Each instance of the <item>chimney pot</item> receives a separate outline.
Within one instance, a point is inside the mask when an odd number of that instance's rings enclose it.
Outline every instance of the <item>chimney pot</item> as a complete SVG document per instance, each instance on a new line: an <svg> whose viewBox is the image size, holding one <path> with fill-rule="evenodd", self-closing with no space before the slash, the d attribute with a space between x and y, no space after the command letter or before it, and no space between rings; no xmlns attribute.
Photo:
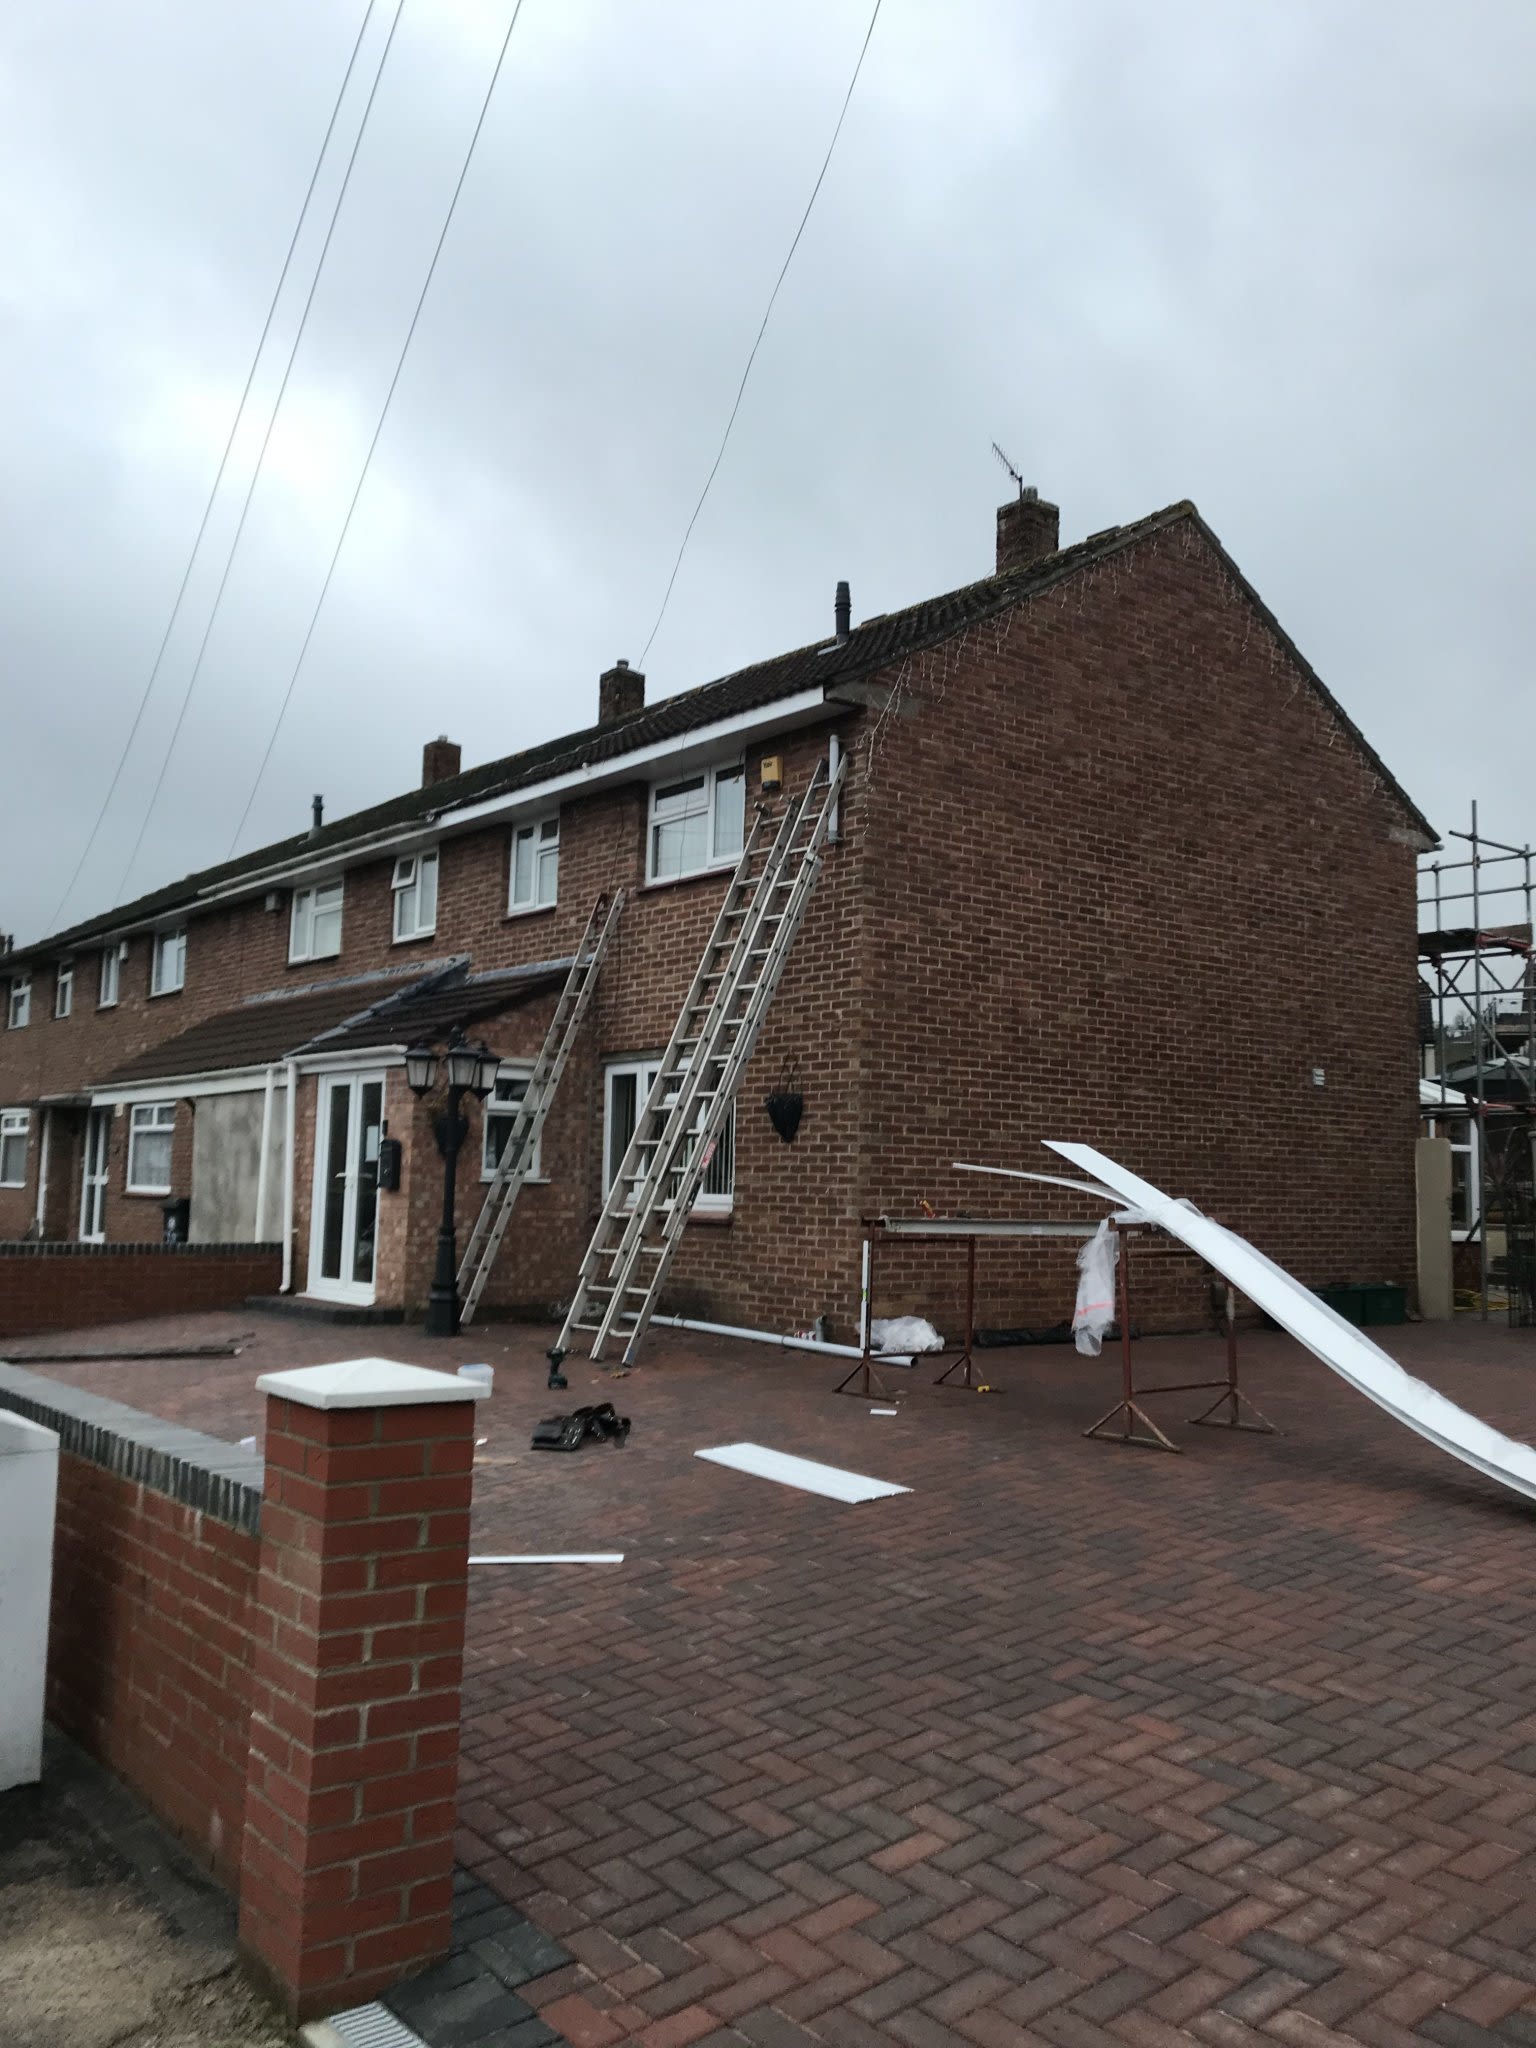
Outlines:
<svg viewBox="0 0 1536 2048"><path fill-rule="evenodd" d="M1056 552L1059 547L1059 506L1041 499L1035 486L1021 486L1018 499L1001 505L997 510L996 533L996 574L1002 574L1025 567Z"/></svg>
<svg viewBox="0 0 1536 2048"><path fill-rule="evenodd" d="M627 660L620 659L600 677L598 724L605 726L643 710L645 702L645 678L643 673L631 669Z"/></svg>
<svg viewBox="0 0 1536 2048"><path fill-rule="evenodd" d="M317 793L312 798L312 814L311 835L317 834L322 829L324 802L323 795Z"/></svg>
<svg viewBox="0 0 1536 2048"><path fill-rule="evenodd" d="M456 777L461 771L461 748L443 734L425 744L423 749L421 786L425 788L437 783Z"/></svg>
<svg viewBox="0 0 1536 2048"><path fill-rule="evenodd" d="M849 637L851 617L851 603L850 586L847 580L839 580L836 586L835 601L835 628L836 638L841 642Z"/></svg>

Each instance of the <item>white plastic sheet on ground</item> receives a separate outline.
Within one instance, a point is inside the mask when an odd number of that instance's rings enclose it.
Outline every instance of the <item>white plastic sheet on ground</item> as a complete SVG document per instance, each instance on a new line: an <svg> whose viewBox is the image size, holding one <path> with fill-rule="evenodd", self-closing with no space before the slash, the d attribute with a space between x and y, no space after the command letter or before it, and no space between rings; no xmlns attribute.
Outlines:
<svg viewBox="0 0 1536 2048"><path fill-rule="evenodd" d="M879 1354L911 1354L943 1351L945 1347L943 1338L930 1321L916 1315L890 1318L875 1318L870 1325L871 1348Z"/></svg>
<svg viewBox="0 0 1536 2048"><path fill-rule="evenodd" d="M768 1480L849 1503L856 1503L909 1492L909 1488L747 1442L695 1450L696 1458Z"/></svg>
<svg viewBox="0 0 1536 2048"><path fill-rule="evenodd" d="M1119 1250L1118 1239L1106 1217L1079 1251L1077 1261L1080 1275L1072 1323L1075 1347L1082 1356L1097 1356L1101 1353L1104 1334L1115 1318L1116 1280Z"/></svg>
<svg viewBox="0 0 1536 2048"><path fill-rule="evenodd" d="M1054 1152L1113 1191L1114 1200L1132 1203L1153 1222L1188 1245L1340 1377L1398 1421L1441 1450L1526 1497L1536 1501L1536 1449L1503 1435L1406 1371L1367 1336L1235 1232L1168 1195L1090 1146L1066 1141L1045 1141ZM1036 1176L1016 1171L1014 1177L1029 1179Z"/></svg>

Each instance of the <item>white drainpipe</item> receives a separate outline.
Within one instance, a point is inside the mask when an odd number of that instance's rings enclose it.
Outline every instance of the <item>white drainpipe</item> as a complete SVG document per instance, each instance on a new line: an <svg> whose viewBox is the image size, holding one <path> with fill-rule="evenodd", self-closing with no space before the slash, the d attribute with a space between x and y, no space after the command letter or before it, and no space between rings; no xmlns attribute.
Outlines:
<svg viewBox="0 0 1536 2048"><path fill-rule="evenodd" d="M828 755L828 769L829 779L835 779L842 760L843 749L840 737L834 732L829 736ZM828 822L827 841L830 845L838 843L840 836L840 801L834 806Z"/></svg>
<svg viewBox="0 0 1536 2048"><path fill-rule="evenodd" d="M858 1359L864 1355L860 1347L748 1328L724 1325L696 1319L654 1314L649 1319L653 1325L768 1344L776 1347ZM873 1355L878 1362L906 1366L912 1363L911 1355L877 1354Z"/></svg>
<svg viewBox="0 0 1536 2048"><path fill-rule="evenodd" d="M275 1068L270 1065L266 1069L259 1143L253 1241L260 1244L263 1240L269 1177L269 1156L273 1105Z"/></svg>
<svg viewBox="0 0 1536 2048"><path fill-rule="evenodd" d="M290 1059L286 1064L285 1153L282 1229L282 1272L280 1292L291 1293L293 1286L293 1248L295 1176L297 1062Z"/></svg>

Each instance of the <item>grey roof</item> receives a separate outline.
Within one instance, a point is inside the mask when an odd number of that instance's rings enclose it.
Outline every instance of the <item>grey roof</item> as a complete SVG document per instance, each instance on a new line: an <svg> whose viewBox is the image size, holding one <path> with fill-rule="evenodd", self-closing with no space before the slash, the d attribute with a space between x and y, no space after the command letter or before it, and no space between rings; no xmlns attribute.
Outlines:
<svg viewBox="0 0 1536 2048"><path fill-rule="evenodd" d="M456 777L419 788L199 872L18 950L13 958L69 950L122 928L194 907L200 894L283 862L343 849L363 835L428 823L456 808L511 794L560 774L608 761L817 687L860 677L941 642L1167 527L1188 519L1221 555L1228 570L1401 806L1412 826L1434 842L1437 835L1253 590L1190 500L1182 500L1123 527L1111 527L1034 562L868 620L840 643L814 642L686 692L666 697L608 725L593 725L467 770Z"/></svg>

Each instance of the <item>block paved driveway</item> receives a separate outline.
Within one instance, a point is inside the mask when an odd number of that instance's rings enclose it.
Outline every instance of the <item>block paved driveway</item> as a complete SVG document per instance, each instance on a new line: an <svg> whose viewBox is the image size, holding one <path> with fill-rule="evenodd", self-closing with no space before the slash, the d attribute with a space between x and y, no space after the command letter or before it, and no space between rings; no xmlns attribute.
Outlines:
<svg viewBox="0 0 1536 2048"><path fill-rule="evenodd" d="M1536 1513L1400 1430L1277 1334L1245 1340L1245 1383L1285 1435L1271 1438L1186 1428L1189 1396L1157 1403L1184 1455L1121 1450L1078 1434L1113 1397L1115 1368L1057 1349L989 1355L1002 1394L950 1392L903 1373L896 1419L831 1394L837 1363L657 1333L644 1368L619 1383L574 1363L564 1405L612 1396L635 1420L629 1447L531 1456L526 1434L543 1412L541 1332L493 1330L444 1348L413 1332L332 1330L247 1316L181 1324L181 1335L255 1327L255 1348L229 1366L74 1366L61 1374L230 1436L256 1426L255 1370L374 1349L435 1364L486 1356L499 1368L476 1483L480 1549L623 1549L622 1568L480 1568L473 1574L461 1809L463 1858L580 1960L526 1993L576 2048L612 2044L1056 2044L1062 2048L1410 2043L1536 2045ZM1536 1334L1461 1324L1384 1333L1404 1362L1509 1432L1536 1438ZM849 1507L699 1463L693 1450L743 1438L908 1483L911 1494ZM1219 1368L1215 1339L1149 1341L1144 1363L1177 1380Z"/></svg>

